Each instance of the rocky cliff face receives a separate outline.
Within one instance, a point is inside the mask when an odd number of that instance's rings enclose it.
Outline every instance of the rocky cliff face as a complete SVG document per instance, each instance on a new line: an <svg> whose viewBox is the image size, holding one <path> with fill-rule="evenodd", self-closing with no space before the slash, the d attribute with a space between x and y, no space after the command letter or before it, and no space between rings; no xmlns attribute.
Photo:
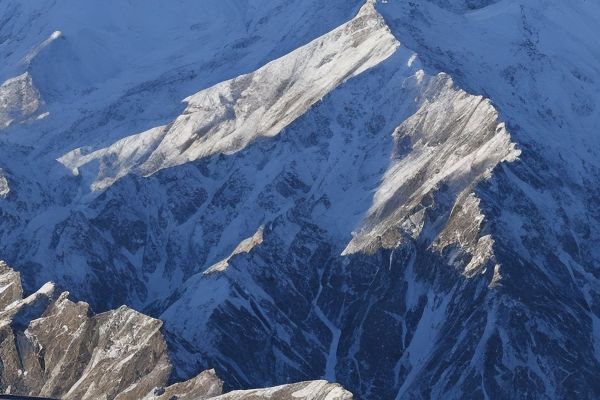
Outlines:
<svg viewBox="0 0 600 400"><path fill-rule="evenodd" d="M0 267L2 299L0 318L2 322L1 362L2 393L30 395L69 399L140 399L158 385L164 385L169 377L171 368L166 351L166 344L160 332L161 322L125 307L95 315L90 312L88 304L82 302L76 303L68 299L68 293L57 294L53 284L44 285L41 289L23 299L20 279L20 275L2 263ZM220 393L220 381L214 376L215 383L190 387L195 395Z"/></svg>
<svg viewBox="0 0 600 400"><path fill-rule="evenodd" d="M162 322L125 307L95 315L90 311L87 303L70 301L66 292L57 294L53 284L48 284L26 298L22 297L20 274L9 268L4 262L0 262L0 391L5 394L67 399L161 400L194 400L218 398L255 399L266 398L335 399L351 399L352 395L340 387L323 381L308 382L268 389L233 393L222 395L223 382L216 376L214 370L206 371L187 381L167 386L172 366L167 356L166 343L160 331Z"/></svg>
<svg viewBox="0 0 600 400"><path fill-rule="evenodd" d="M28 311L9 316L28 328L30 314L53 303L52 287L33 293L48 280L102 312L124 304L162 320L166 343L145 334L161 325L152 319L129 320L130 309L108 312L120 322L115 325L100 315L71 322L87 328L101 350L84 365L105 368L111 336L96 334L93 326L131 326L122 333L163 350L142 356L156 361L147 373L163 380L162 355L166 350L181 380L213 367L231 389L271 386L321 378L341 383L359 398L598 398L600 365L600 284L598 280L600 225L600 143L594 133L600 124L596 110L600 93L596 20L600 7L589 1L560 2L551 0L289 1L190 1L99 7L91 2L41 0L29 3L9 1L0 4L0 55L6 61L0 72L0 192L0 250L22 275ZM74 382L68 390L81 390L89 384Z"/></svg>

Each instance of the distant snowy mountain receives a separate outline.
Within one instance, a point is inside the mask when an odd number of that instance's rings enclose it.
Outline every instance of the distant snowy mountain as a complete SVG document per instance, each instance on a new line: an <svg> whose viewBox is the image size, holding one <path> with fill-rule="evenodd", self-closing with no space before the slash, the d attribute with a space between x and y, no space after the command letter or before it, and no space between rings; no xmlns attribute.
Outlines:
<svg viewBox="0 0 600 400"><path fill-rule="evenodd" d="M0 245L1 255L19 271L28 295L50 280L99 312L125 305L162 320L174 377L183 380L213 367L229 389L245 389L321 379L340 383L359 399L599 398L600 389L600 203L600 81L600 4L587 0L428 0L400 1L233 0L120 2L9 0L0 3Z"/></svg>

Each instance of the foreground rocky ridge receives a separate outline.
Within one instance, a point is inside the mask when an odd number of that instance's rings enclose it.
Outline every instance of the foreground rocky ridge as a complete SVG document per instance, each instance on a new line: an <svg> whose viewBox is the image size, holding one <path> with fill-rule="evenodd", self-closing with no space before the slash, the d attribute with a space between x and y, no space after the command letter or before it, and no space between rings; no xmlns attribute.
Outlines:
<svg viewBox="0 0 600 400"><path fill-rule="evenodd" d="M22 298L20 274L9 268L4 262L0 262L0 392L6 394L66 399L167 400L178 400L267 398L278 399L294 398L315 400L324 399L352 399L352 395L337 385L322 381L308 382L268 389L222 394L223 383L215 374L214 370L206 371L187 381L166 386L172 367L168 359L165 341L160 331L162 323L126 307L96 315L92 314L87 303L75 303L68 299L68 293L56 294L54 284L48 284L30 296Z"/></svg>

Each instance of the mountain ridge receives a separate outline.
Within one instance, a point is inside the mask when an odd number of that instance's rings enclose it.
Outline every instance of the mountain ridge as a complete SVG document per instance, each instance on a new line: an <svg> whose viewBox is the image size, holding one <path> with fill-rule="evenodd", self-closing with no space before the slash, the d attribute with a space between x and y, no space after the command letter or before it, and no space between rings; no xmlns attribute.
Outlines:
<svg viewBox="0 0 600 400"><path fill-rule="evenodd" d="M161 322L136 312L124 306L118 309L94 315L86 303L69 301L67 291L57 295L53 284L47 284L34 294L23 299L19 274L0 261L0 329L2 333L0 361L0 390L18 399L20 395L38 398L87 399L110 398L124 400L129 399L166 400L247 398L258 399L263 398L282 399L291 397L309 400L329 399L352 400L352 395L338 385L324 381L304 382L271 388L223 393L223 383L212 370L205 371L187 381L167 385L172 366L166 355L166 344L160 332Z"/></svg>

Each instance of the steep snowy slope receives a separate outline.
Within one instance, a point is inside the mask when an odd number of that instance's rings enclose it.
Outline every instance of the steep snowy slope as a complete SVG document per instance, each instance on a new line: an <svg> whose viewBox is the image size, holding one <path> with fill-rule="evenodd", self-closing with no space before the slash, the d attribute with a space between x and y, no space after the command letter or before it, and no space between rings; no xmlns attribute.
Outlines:
<svg viewBox="0 0 600 400"><path fill-rule="evenodd" d="M1 69L0 118L4 118L0 151L0 249L21 272L28 292L51 280L101 311L127 304L162 320L176 375L183 379L213 367L230 388L262 387L321 378L341 383L361 398L596 398L600 393L600 337L598 264L600 181L597 101L599 97L597 29L600 7L588 1L514 0L486 1L440 0L362 2L272 1L209 1L201 11L196 1L150 2L146 11L133 3L98 8L91 3L37 1L25 4L10 1L1 4L0 53L8 63Z"/></svg>
<svg viewBox="0 0 600 400"><path fill-rule="evenodd" d="M82 165L95 161L98 176L91 188L96 189L104 188L115 180L133 171L146 175L154 173L158 170L217 154L238 151L260 137L268 137L276 135L291 122L307 111L313 104L342 82L377 64L391 55L396 47L396 41L370 4L362 8L356 18L318 39L252 73L219 84L186 99L188 105L181 116L166 126L153 129L135 136L123 139L108 149L102 149L88 155L82 155L80 149L61 157L60 161L77 175Z"/></svg>
<svg viewBox="0 0 600 400"><path fill-rule="evenodd" d="M467 89L488 95L497 107L522 151L520 162L502 165L491 182L482 189L480 206L489 220L490 233L494 239L501 285L490 299L482 348L501 354L507 369L482 374L488 392L499 391L510 393L509 383L526 377L520 386L534 397L559 398L575 396L589 398L597 397L598 351L598 271L600 252L595 244L600 236L598 217L600 170L600 142L596 133L600 122L596 109L599 101L600 85L594 77L600 72L597 26L594 21L600 16L598 3L583 1L566 2L552 1L502 1L478 11L461 14L448 13L427 2L415 3L390 2L379 7L395 34L415 49L433 69L450 71ZM444 368L423 372L422 379L445 376Z"/></svg>
<svg viewBox="0 0 600 400"><path fill-rule="evenodd" d="M0 82L4 82L28 72L34 86L48 106L48 120L36 129L15 130L10 141L35 146L30 162L50 154L55 158L76 147L107 145L115 140L167 122L183 110L182 99L203 88L253 70L346 22L360 6L360 0L347 2L335 1L323 5L321 18L317 21L306 11L316 7L315 2L216 1L198 2L187 0L169 4L158 1L122 4L118 1L100 5L95 2L35 0L30 2L5 1L0 4L0 54L4 62L0 74Z"/></svg>
<svg viewBox="0 0 600 400"><path fill-rule="evenodd" d="M183 110L182 101L185 97L216 82L254 69L276 57L284 54L347 21L358 8L358 2L328 2L318 22L310 15L311 4L304 1L279 3L214 1L199 6L197 2L186 1L167 6L159 2L142 5L99 7L93 3L37 1L35 2L2 2L2 50L7 62L3 65L2 72L7 78L27 70L34 88L44 98L45 92L36 88L49 84L71 85L69 78L60 67L53 76L46 60L41 62L43 74L39 75L26 59L36 58L43 47L51 60L63 60L62 50L51 48L54 41L65 41L83 64L70 67L80 73L99 72L105 64L116 70L77 85L76 89L59 91L60 95L45 100L49 110L48 118L33 125L22 126L14 125L2 132L3 193L14 187L13 196L2 206L5 224L1 230L7 256L20 264L32 257L19 260L19 230L27 237L35 236L39 230L49 229L65 220L71 212L79 207L80 182L64 178L65 170L55 159L82 145L94 147L101 143L108 145L116 139L169 121ZM59 281L77 276L79 261L70 265ZM1 104L19 104L19 98L6 93ZM31 290L54 275L48 275L29 285ZM154 51L149 53L141 42L150 42ZM42 33L27 28L32 24L39 26ZM45 256L40 254L33 262L44 262ZM90 33L98 40L90 42Z"/></svg>

